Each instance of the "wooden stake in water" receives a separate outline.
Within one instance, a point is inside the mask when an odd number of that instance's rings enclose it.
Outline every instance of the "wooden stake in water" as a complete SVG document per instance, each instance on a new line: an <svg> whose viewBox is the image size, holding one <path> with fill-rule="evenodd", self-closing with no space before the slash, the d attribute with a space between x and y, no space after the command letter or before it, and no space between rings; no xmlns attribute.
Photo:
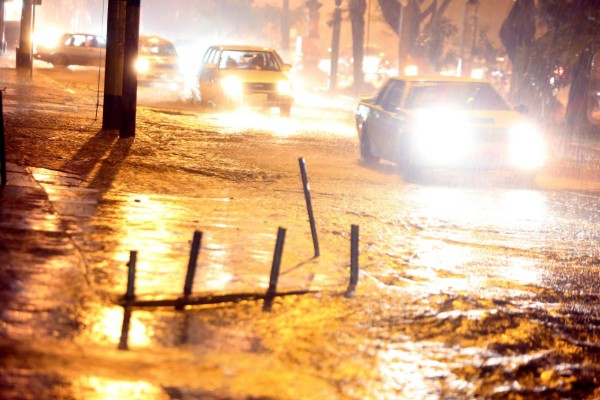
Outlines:
<svg viewBox="0 0 600 400"><path fill-rule="evenodd" d="M277 286L284 243L285 239L286 229L280 227L278 230L277 239L275 248L273 261L271 270L269 286L266 296L263 308L264 311L268 311L271 309L272 303L276 293Z"/></svg>
<svg viewBox="0 0 600 400"><path fill-rule="evenodd" d="M318 240L315 221L312 206L310 191L310 187L308 181L305 162L304 158L300 157L299 162L304 192L308 213L314 249L314 256L315 258L320 256L320 253Z"/></svg>
<svg viewBox="0 0 600 400"><path fill-rule="evenodd" d="M124 297L125 301L124 309L124 313L120 339L118 347L119 350L128 350L128 337L132 310L130 304L135 297L135 280L137 256L137 251L130 251L130 258L128 264L128 273L127 290Z"/></svg>
<svg viewBox="0 0 600 400"><path fill-rule="evenodd" d="M359 227L356 225L351 225L351 251L350 274L350 280L349 285L346 292L346 297L353 297L358 282L359 272L358 258L359 254Z"/></svg>
<svg viewBox="0 0 600 400"><path fill-rule="evenodd" d="M201 246L202 232L198 231L195 231L193 237L192 246L190 251L190 255L184 288L184 296L189 296L192 292L193 283L197 266L197 262L199 251Z"/></svg>

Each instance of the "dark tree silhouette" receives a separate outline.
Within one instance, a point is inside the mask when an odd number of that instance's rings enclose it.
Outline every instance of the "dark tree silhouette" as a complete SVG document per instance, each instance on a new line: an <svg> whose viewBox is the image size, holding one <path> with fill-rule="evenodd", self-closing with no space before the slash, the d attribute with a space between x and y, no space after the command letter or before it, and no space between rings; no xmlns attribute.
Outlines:
<svg viewBox="0 0 600 400"><path fill-rule="evenodd" d="M364 50L365 21L364 18L367 5L366 0L350 0L349 7L349 11L351 23L352 35L352 41L354 64L353 62L354 84L355 90L361 90L364 82L363 66Z"/></svg>
<svg viewBox="0 0 600 400"><path fill-rule="evenodd" d="M408 52L413 58L428 62L433 70L439 70L448 59L444 54L446 41L458 31L443 15L453 0L407 0L402 22L409 25L408 30ZM377 0L386 23L398 34L401 4L399 0Z"/></svg>
<svg viewBox="0 0 600 400"><path fill-rule="evenodd" d="M595 89L600 88L600 84L591 74L594 61L600 59L600 2L596 0L538 0L536 9L532 0L517 0L510 14L504 22L501 37L513 64L513 75L518 78L512 81L511 92L525 101L529 101L534 110L538 110L540 115L544 116L544 108L550 107L556 101L553 97L551 79L557 67L563 67L567 73L557 84L564 86L570 85L568 100L566 107L565 121L575 133L598 131L600 121L593 120L590 110ZM535 27L534 15L545 28L534 37Z"/></svg>

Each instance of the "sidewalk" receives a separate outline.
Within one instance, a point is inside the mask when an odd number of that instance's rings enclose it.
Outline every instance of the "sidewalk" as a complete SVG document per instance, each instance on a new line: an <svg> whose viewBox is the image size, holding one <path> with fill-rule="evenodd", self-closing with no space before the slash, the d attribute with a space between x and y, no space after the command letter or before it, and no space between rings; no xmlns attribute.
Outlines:
<svg viewBox="0 0 600 400"><path fill-rule="evenodd" d="M4 269L0 273L5 274L9 271L31 271L42 267L35 274L44 274L43 269L58 265L72 267L81 277L82 258L73 243L63 220L51 202L45 189L34 177L32 169L22 160L22 156L12 153L7 148L7 186L0 189L0 264ZM0 87L6 88L3 97L3 106L6 126L6 116L16 110L23 111L41 106L43 99L38 93L47 89L50 82L40 74L31 79L28 71L18 72L14 69L2 69L0 71ZM6 55L0 58L4 64L14 62ZM5 136L18 134L6 129ZM40 103L30 101L39 97Z"/></svg>

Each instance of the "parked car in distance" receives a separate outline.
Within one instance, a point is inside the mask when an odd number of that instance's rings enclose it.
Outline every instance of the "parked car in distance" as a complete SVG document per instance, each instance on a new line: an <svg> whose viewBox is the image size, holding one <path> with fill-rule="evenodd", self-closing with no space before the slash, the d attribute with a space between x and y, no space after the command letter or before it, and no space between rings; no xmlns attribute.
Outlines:
<svg viewBox="0 0 600 400"><path fill-rule="evenodd" d="M211 105L217 107L236 107L242 105L264 107L278 107L282 116L289 116L293 102L292 86L286 73L291 68L282 59L275 50L265 47L241 45L217 45L208 47L204 54L198 80L199 93L202 104Z"/></svg>
<svg viewBox="0 0 600 400"><path fill-rule="evenodd" d="M168 40L162 37L155 35L139 35L138 57L136 65L139 86L153 86L164 87L172 89L181 89L183 85L183 77L180 70L178 54L174 45Z"/></svg>
<svg viewBox="0 0 600 400"><path fill-rule="evenodd" d="M106 41L104 37L99 35L88 33L67 33L62 35L55 46L45 47L47 46L38 46L37 51L34 55L34 58L51 63L56 67L66 67L70 65L97 66L104 67L106 52Z"/></svg>
<svg viewBox="0 0 600 400"><path fill-rule="evenodd" d="M365 163L377 163L381 158L398 164L407 179L417 179L423 170L436 168L482 170L509 170L532 183L539 168L543 166L545 158L545 141L542 133L523 113L511 108L489 82L464 78L438 77L428 79L417 77L396 77L390 79L371 97L361 99L356 109L355 118L360 144L360 158Z"/></svg>

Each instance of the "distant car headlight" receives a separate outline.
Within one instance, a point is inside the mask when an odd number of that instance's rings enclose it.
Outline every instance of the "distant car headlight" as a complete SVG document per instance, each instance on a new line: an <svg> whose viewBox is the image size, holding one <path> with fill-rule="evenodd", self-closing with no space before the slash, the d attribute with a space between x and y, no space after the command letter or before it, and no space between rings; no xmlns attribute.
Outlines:
<svg viewBox="0 0 600 400"><path fill-rule="evenodd" d="M418 158L417 160L426 164L445 165L455 165L465 158L472 150L474 141L472 131L468 123L462 114L456 110L436 109L420 113L415 120L413 142L415 154Z"/></svg>
<svg viewBox="0 0 600 400"><path fill-rule="evenodd" d="M279 81L277 84L277 90L280 95L288 96L291 95L292 91L292 87L289 81Z"/></svg>
<svg viewBox="0 0 600 400"><path fill-rule="evenodd" d="M540 131L534 125L526 123L522 123L513 127L510 133L509 153L511 164L516 167L526 169L532 169L541 167L545 161L546 148L544 139Z"/></svg>
<svg viewBox="0 0 600 400"><path fill-rule="evenodd" d="M144 58L138 58L135 65L136 69L138 73L147 73L150 68L150 63L148 59Z"/></svg>
<svg viewBox="0 0 600 400"><path fill-rule="evenodd" d="M222 87L225 94L232 97L241 97L243 93L243 84L239 78L230 76L225 78L221 82Z"/></svg>

